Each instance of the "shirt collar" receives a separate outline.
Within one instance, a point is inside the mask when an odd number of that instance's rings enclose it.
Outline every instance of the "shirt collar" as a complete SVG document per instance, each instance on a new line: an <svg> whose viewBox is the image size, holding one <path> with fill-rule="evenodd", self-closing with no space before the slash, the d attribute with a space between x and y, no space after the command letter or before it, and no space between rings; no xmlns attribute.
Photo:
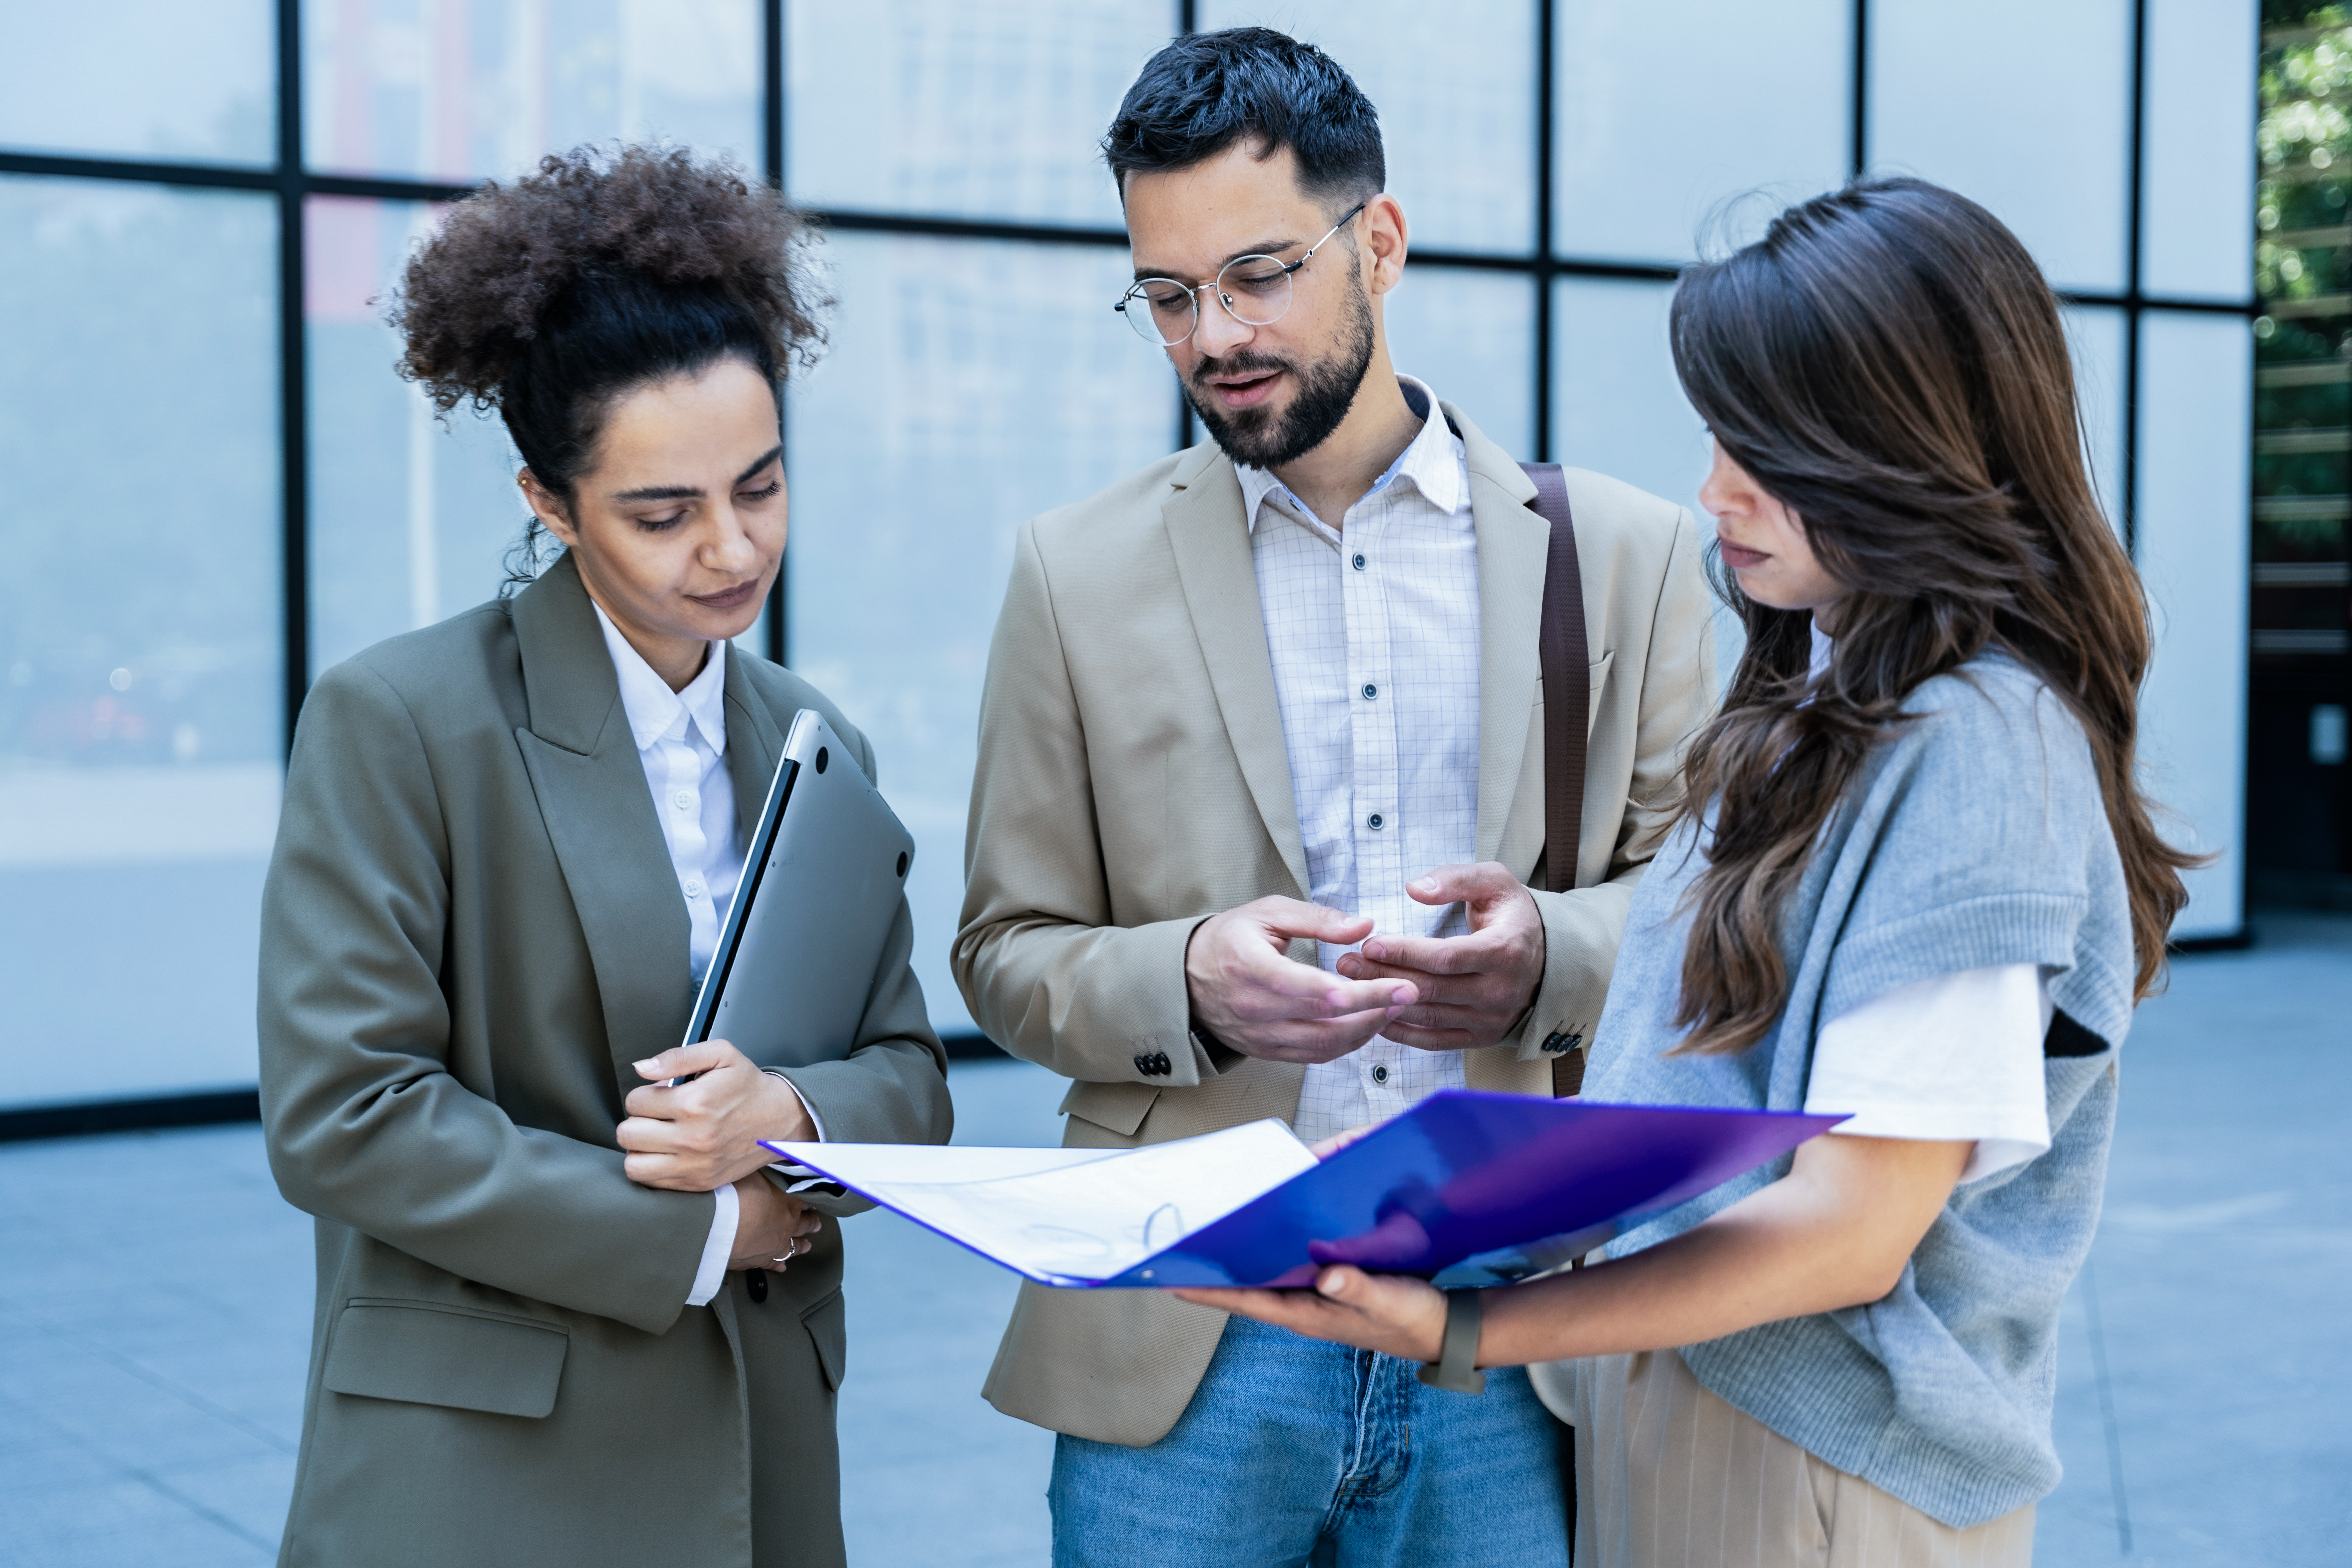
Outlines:
<svg viewBox="0 0 2352 1568"><path fill-rule="evenodd" d="M619 631L604 608L592 600L618 680L624 708L637 750L644 752L664 738L684 739L688 724L698 730L715 754L723 755L726 749L723 699L725 644L713 640L704 667L684 689L674 692Z"/></svg>
<svg viewBox="0 0 2352 1568"><path fill-rule="evenodd" d="M1388 484L1410 480L1427 501L1447 515L1458 515L1469 505L1465 455L1430 388L1415 378L1401 375L1397 379L1410 404L1424 411L1423 426L1412 440L1366 494L1377 494ZM1311 515L1272 471L1236 464L1235 472L1244 494L1248 528L1254 532L1262 503L1268 495L1278 493L1302 515Z"/></svg>

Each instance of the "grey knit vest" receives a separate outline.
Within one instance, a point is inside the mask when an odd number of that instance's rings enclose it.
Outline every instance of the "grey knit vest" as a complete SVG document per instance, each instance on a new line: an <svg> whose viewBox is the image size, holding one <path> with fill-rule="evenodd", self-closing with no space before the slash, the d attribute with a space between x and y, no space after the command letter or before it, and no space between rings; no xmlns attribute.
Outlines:
<svg viewBox="0 0 2352 1568"><path fill-rule="evenodd" d="M1827 1020L1891 987L1966 970L2026 962L2046 966L2057 1014L2044 1048L2052 1149L2036 1160L1956 1190L1888 1297L1865 1307L1784 1321L1683 1349L1684 1358L1705 1386L1806 1450L1958 1528L1997 1518L2050 1492L2061 1475L2050 1432L2061 1299L2086 1254L2097 1222L2117 1098L2116 1053L2131 1021L2134 960L2126 889L2084 734L2059 700L2013 660L1992 654L1919 687L1906 706L1916 721L1880 744L1822 835L1784 914L1782 948L1792 984L1773 1033L1738 1056L1670 1056L1689 920L1684 896L1703 868L1698 826L1687 820L1664 846L1635 894L1583 1092L1593 1100L1800 1110L1819 1030ZM1786 1157L1718 1191L1628 1229L1610 1249L1618 1256L1664 1241L1788 1172Z"/></svg>

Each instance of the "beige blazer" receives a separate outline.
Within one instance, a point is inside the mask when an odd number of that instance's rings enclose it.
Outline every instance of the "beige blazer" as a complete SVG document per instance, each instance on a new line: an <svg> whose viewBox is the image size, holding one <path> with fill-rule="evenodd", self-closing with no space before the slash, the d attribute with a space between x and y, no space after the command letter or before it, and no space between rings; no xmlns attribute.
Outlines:
<svg viewBox="0 0 2352 1568"><path fill-rule="evenodd" d="M978 1025L1007 1049L1074 1079L1064 1103L1068 1146L1120 1147L1191 1136L1263 1117L1295 1118L1304 1068L1207 1046L1191 1033L1183 955L1190 933L1205 916L1269 894L1305 899L1309 887L1240 489L1230 459L1205 445L1152 465L1089 500L1025 524L989 662L966 851L968 889L952 963ZM1591 661L1591 734L1576 890L1537 894L1547 932L1546 971L1528 1020L1515 1039L1465 1058L1473 1087L1549 1094L1548 1037L1588 1035L1603 1005L1631 892L1676 805L1680 752L1713 701L1711 625L1697 532L1688 512L1598 474L1569 469ZM1223 1315L1150 1291L1062 1292L1026 1284L983 1392L1000 1410L1061 1432L1130 1446L1157 1441L1181 1415L1222 1332ZM1480 767L1475 851L1540 888L1544 878L1542 694L1538 642L1549 525L1525 506L1534 488L1510 458L1445 405L1467 447L1481 591ZM1141 1070L1160 1052L1173 1072Z"/></svg>
<svg viewBox="0 0 2352 1568"><path fill-rule="evenodd" d="M265 899L259 1000L262 1102L270 1164L288 1200L317 1216L318 1282L303 1433L282 1563L839 1564L834 1399L845 1352L838 1226L753 1301L736 1273L707 1308L684 1306L714 1214L712 1195L646 1189L625 1179L614 1135L636 1059L679 1041L691 1007L688 921L600 628L568 557L519 595L374 647L322 676L301 713ZM903 906L851 1056L787 1073L836 1140L944 1142L951 1125L942 1058L908 959L911 925ZM824 698L787 670L730 649L724 680L729 770L746 831L757 817L793 712L817 708L872 772L870 747Z"/></svg>

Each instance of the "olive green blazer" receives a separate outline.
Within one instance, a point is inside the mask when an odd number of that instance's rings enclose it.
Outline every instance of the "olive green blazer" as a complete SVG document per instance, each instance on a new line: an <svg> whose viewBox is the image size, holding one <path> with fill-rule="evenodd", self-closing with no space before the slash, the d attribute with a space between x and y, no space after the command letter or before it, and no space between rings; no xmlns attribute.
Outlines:
<svg viewBox="0 0 2352 1568"><path fill-rule="evenodd" d="M318 1287L301 1451L280 1561L286 1564L831 1564L842 1562L833 1402L845 1354L838 1226L753 1302L737 1273L707 1308L685 1307L713 1215L713 1196L645 1188L626 1179L614 1133L637 1059L680 1041L691 1006L688 920L593 606L568 556L521 594L373 647L321 677L301 712L265 897L258 1008L262 1105L271 1167L287 1199L317 1217ZM951 1129L943 1058L909 965L911 921L903 905L850 1057L787 1073L835 1140L937 1142ZM746 833L760 809L793 714L816 708L873 773L870 746L829 702L790 671L730 648L724 681L730 774Z"/></svg>

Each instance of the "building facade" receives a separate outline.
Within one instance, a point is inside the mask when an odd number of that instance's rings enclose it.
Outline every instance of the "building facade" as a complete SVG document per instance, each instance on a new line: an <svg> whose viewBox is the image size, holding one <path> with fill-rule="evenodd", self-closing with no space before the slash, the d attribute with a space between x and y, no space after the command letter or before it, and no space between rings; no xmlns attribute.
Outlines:
<svg viewBox="0 0 2352 1568"><path fill-rule="evenodd" d="M791 388L787 432L793 529L785 584L750 641L803 668L875 739L885 788L921 845L912 879L921 972L942 1030L970 1029L947 973L982 667L1017 524L1193 438L1167 367L1110 312L1129 271L1115 193L1093 148L1134 70L1171 32L1263 21L1315 39L1354 73L1380 109L1414 250L1389 317L1397 358L1517 453L1602 469L1688 503L1706 466L1706 438L1675 384L1663 323L1677 268L1860 170L1909 170L1975 195L2016 228L2067 297L2094 474L2157 604L2164 638L2147 697L2147 769L2189 838L2215 855L2176 934L2227 942L2243 932L2248 829L2249 661L2266 673L2276 567L2332 569L2341 653L2345 391L2338 283L2254 317L2257 80L2288 82L2282 49L2305 49L2300 101L2333 111L2331 12L2281 44L2252 0L1692 0L1665 18L1633 0L1494 0L1448 8L1396 0L877 0L854 6L772 0L113 0L0 15L0 1110L250 1090L257 900L289 725L310 679L338 658L496 594L523 520L502 429L460 412L443 426L397 377L380 301L439 204L579 142L658 137L731 154L825 217L835 311L827 359ZM2264 121L2263 181L2267 291L2293 253L2310 277L2343 255L2340 185L2332 215L2306 216L2279 194L2343 141L2284 136L2280 88ZM2286 553L2259 518L2333 520L2334 555ZM2341 781L2341 697L2331 765L2314 718L2296 769ZM2308 450L2338 467L2288 491L2272 459ZM2279 723L2261 672L2252 706L2257 764ZM2291 391L2311 432L2281 447ZM2252 439L2259 353L2266 434Z"/></svg>

